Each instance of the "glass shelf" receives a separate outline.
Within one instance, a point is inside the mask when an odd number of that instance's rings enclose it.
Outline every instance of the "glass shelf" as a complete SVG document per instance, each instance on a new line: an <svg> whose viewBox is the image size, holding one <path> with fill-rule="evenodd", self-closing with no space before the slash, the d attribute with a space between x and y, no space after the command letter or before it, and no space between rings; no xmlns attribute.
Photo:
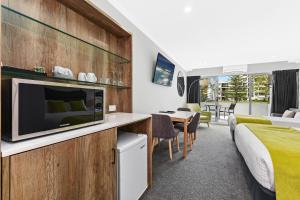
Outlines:
<svg viewBox="0 0 300 200"><path fill-rule="evenodd" d="M120 89L127 89L131 88L129 86L121 85L117 85L101 83L94 83L83 81L79 81L75 79L68 79L53 77L44 76L43 74L35 73L33 72L32 74L15 71L6 70L2 69L1 72L2 76L5 77L21 78L28 79L36 80L49 81L74 84L83 85L99 86L106 87L112 87Z"/></svg>
<svg viewBox="0 0 300 200"><path fill-rule="evenodd" d="M112 63L121 64L125 64L130 62L130 60L109 51L77 37L49 25L30 17L3 5L1 6L2 12L2 25L8 26L17 30L18 31L27 31L39 37L41 37L63 45L66 48L68 48L89 56L94 56L95 53Z"/></svg>

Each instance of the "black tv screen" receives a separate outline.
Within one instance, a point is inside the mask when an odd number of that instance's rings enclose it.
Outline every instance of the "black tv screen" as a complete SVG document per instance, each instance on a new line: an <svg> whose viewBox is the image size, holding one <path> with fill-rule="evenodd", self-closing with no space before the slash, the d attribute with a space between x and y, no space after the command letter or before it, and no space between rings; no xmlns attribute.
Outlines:
<svg viewBox="0 0 300 200"><path fill-rule="evenodd" d="M153 79L153 83L166 86L171 86L172 84L173 77L175 66L175 65L162 55L159 52L158 54L155 69Z"/></svg>

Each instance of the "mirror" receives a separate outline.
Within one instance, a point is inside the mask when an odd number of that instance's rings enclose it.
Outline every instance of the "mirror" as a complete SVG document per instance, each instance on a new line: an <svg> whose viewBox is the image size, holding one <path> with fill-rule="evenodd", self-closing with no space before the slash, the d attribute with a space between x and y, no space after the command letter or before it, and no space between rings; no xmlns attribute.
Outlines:
<svg viewBox="0 0 300 200"><path fill-rule="evenodd" d="M185 81L183 72L179 71L178 73L177 80L177 89L179 96L183 97L182 96L184 95L185 87Z"/></svg>

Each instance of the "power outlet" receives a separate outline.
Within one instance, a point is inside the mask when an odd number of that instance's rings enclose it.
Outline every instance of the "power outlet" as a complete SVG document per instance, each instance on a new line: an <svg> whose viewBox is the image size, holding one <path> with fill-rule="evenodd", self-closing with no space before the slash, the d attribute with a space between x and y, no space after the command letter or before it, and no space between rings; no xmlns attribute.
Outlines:
<svg viewBox="0 0 300 200"><path fill-rule="evenodd" d="M115 112L116 110L116 105L109 105L109 112Z"/></svg>

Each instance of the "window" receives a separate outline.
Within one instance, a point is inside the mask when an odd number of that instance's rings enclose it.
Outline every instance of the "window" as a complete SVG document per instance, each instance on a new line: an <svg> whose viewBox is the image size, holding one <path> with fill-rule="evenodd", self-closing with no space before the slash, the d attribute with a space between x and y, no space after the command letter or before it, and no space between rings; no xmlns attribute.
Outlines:
<svg viewBox="0 0 300 200"><path fill-rule="evenodd" d="M240 114L253 114L268 115L269 104L270 100L270 92L271 74L253 74L251 75L239 74L237 75L228 75L218 76L202 77L200 81L200 97L202 109L207 110L214 112L214 116L216 120L221 119L227 119L227 116L221 116L218 112L219 107L228 107L232 103L236 103L235 113Z"/></svg>

